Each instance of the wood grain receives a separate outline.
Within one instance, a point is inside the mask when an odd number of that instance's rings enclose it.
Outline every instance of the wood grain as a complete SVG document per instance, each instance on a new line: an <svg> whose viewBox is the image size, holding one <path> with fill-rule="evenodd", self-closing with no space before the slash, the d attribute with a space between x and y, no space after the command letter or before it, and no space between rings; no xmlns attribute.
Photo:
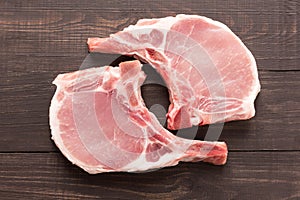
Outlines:
<svg viewBox="0 0 300 200"><path fill-rule="evenodd" d="M188 0L184 1L174 0L149 0L145 1L125 0L100 1L96 0L66 0L62 1L42 0L0 0L0 157L0 199L184 199L285 199L293 200L300 199L300 138L299 134L300 124L300 98L299 87L300 83L299 28L299 1L295 0L274 1L268 0L232 0L228 1L212 0ZM144 174L112 173L91 176L71 164L58 150L51 140L48 122L48 110L50 101L55 89L51 83L57 74L77 70L87 54L86 39L90 37L106 37L111 33L118 31L142 18L163 17L181 13L203 15L225 23L237 34L252 52L257 60L262 90L256 101L257 115L251 120L226 123L220 138L228 143L230 152L227 165L221 167L213 166L202 163L182 163L178 166ZM148 106L158 103L168 107L167 89L156 85L149 85L142 88L143 96ZM213 129L220 125L199 127L196 139L203 139L208 128Z"/></svg>
<svg viewBox="0 0 300 200"><path fill-rule="evenodd" d="M296 92L300 84L300 72L279 72L261 71L260 75L262 90L256 101L256 117L250 120L226 123L223 130L220 140L225 140L228 144L230 150L300 150L300 142L299 131L300 123L299 119L300 107L300 93ZM1 89L0 110L2 118L0 122L1 127L0 132L2 136L0 139L0 151L57 151L50 139L50 132L48 122L48 111L51 99L55 89L51 82L60 70L54 71L10 72L6 74L7 81L1 83ZM143 88L143 96L149 108L155 103L164 105L166 110L168 106L168 94L167 90L157 85L148 85ZM208 126L198 128L198 139L202 139L207 131ZM62 70L76 70L77 67ZM209 128L215 128L219 125L213 125Z"/></svg>
<svg viewBox="0 0 300 200"><path fill-rule="evenodd" d="M0 182L0 196L4 199L39 199L43 196L43 199L121 199L205 199L295 199L300 198L300 167L299 169L300 161L299 152L231 152L229 158L228 163L223 167L210 165L202 163L180 163L179 166L163 169L148 173L140 173L136 174L128 173L116 173L93 175L89 175L77 167L71 164L60 153L9 154L0 154L0 171L6 173L1 173Z"/></svg>
<svg viewBox="0 0 300 200"><path fill-rule="evenodd" d="M200 3L197 1L174 2L170 0L164 1L146 1L141 4L137 1L110 1L100 3L96 1L64 1L64 3L54 3L42 0L24 3L21 1L1 1L0 26L0 37L4 42L1 43L0 53L5 56L13 54L24 56L81 56L86 53L86 48L85 44L88 37L105 37L129 25L134 23L140 18L162 17L179 13L184 13L204 15L225 23L240 37L254 54L258 62L259 69L264 70L299 70L299 56L298 52L299 36L297 34L297 11L298 1L255 1L255 3L250 3L245 0L241 1L237 0L226 3L221 3L217 1L204 1Z"/></svg>

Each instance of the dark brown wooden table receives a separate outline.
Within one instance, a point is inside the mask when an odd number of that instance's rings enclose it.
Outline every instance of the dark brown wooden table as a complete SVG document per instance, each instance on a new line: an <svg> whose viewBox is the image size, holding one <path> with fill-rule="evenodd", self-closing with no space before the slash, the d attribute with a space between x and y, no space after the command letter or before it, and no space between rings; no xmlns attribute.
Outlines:
<svg viewBox="0 0 300 200"><path fill-rule="evenodd" d="M16 0L0 0L0 113L0 199L216 199L300 199L300 72L299 1L293 0L280 1L264 0L249 1L245 0L220 1L214 0L194 1L188 0L142 1L128 0L99 1L89 0L66 0L62 1L32 0L28 1ZM229 147L229 156L227 166L214 166L202 163L182 163L177 166L143 174L113 173L90 175L70 163L60 152L51 140L48 122L48 110L50 101L55 89L51 83L57 74L76 70L87 54L86 38L96 36L105 37L135 22L140 18L162 17L179 13L194 14L207 16L225 23L240 37L253 53L257 60L262 89L256 101L257 115L252 120L226 123L220 139L227 142ZM159 100L161 94L166 94L166 89L154 87L144 88L145 98Z"/></svg>

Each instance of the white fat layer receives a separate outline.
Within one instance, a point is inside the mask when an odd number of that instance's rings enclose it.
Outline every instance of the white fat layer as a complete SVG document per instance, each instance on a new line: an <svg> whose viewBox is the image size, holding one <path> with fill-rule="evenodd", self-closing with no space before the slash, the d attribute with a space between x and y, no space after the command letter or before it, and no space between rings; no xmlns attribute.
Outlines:
<svg viewBox="0 0 300 200"><path fill-rule="evenodd" d="M86 171L92 174L104 172L115 171L126 171L130 172L137 171L141 171L158 168L162 166L172 166L178 164L178 159L184 155L184 151L179 148L172 148L172 153L168 153L160 157L160 159L156 162L148 162L145 157L146 153L146 148L151 142L146 139L145 142L143 151L138 158L126 166L121 169L109 170L105 169L105 166L90 166L82 161L75 158L72 154L65 146L60 134L64 131L60 130L58 118L58 112L63 105L64 99L58 102L57 97L60 91L64 91L64 87L76 84L76 80L68 80L70 81L63 80L64 75L60 75L52 82L58 86L51 102L50 111L49 115L52 138L65 157L73 163L84 169ZM109 72L105 71L104 73L104 68L100 70L93 68L85 71L93 71L99 75L103 74L103 80L109 80L109 76L120 77L118 68L111 68ZM139 88L139 82L137 81L140 77L144 78L145 74L141 72L136 76L131 77L126 82L133 84L135 88ZM144 138L148 138L149 134L145 128L150 127L158 133L160 132L154 127L152 123L160 123L156 121L155 122L151 121L152 122L147 122L147 127L142 127L144 135ZM130 100L126 93L123 93L125 85L122 83L116 85L117 91L121 95L125 97L125 102ZM86 92L105 91L100 85L96 90L90 91L83 91ZM140 103L137 107L144 107L142 99L140 99ZM152 120L157 120L154 115L150 113ZM86 75L82 80L85 78L90 78L90 75ZM68 98L66 92L64 98ZM80 75L81 72L74 72Z"/></svg>
<svg viewBox="0 0 300 200"><path fill-rule="evenodd" d="M146 153L142 152L140 155L137 159L126 166L122 168L122 171L132 172L139 171L145 171L151 169L155 169L163 167L172 166L177 165L181 156L178 154L171 152L173 153L167 153L162 156L160 156L158 161L152 162L147 161L146 157ZM182 156L182 158L184 154L181 151Z"/></svg>
<svg viewBox="0 0 300 200"><path fill-rule="evenodd" d="M77 73L78 74L82 73L78 70L77 72L65 74L61 74L57 76L57 78L52 82L57 86L56 91L51 101L51 104L49 110L50 127L51 131L52 139L63 154L69 161L85 170L86 171L92 174L97 173L108 171L101 166L98 166L97 168L86 165L85 163L75 158L72 154L72 152L68 151L64 144L60 134L64 131L60 130L58 116L58 112L63 105L64 99L64 98L59 102L57 99L59 92L64 91L64 86L67 85L71 85L75 84L77 79L76 78L68 81L62 80L63 76ZM85 72L95 72L95 74L101 75L103 72L107 67L103 67L101 68L94 68L86 69ZM93 75L87 75L86 78L88 78ZM105 91L103 89L99 87L99 90ZM69 95L66 92L65 95Z"/></svg>
<svg viewBox="0 0 300 200"><path fill-rule="evenodd" d="M174 23L183 18L190 17L200 18L205 20L210 23L212 23L229 32L234 35L240 43L244 46L247 51L247 53L251 60L251 65L253 77L256 77L256 84L253 85L253 89L248 98L239 101L243 102L241 105L245 114L249 108L254 116L254 108L253 103L257 94L260 90L260 85L258 79L258 75L255 60L251 53L240 40L238 37L236 37L226 25L208 18L204 17L189 15L178 15L175 17L169 17L161 19L155 24L147 26L143 26L139 30L137 26L130 26L123 30L136 30L134 36L137 37L141 34L149 34L153 28L160 27L164 30L169 30ZM73 163L81 167L89 173L97 173L106 171L113 171L104 169L102 166L93 167L89 166L73 157L71 152L66 149L60 136L61 131L57 119L57 115L63 101L58 102L57 97L59 91L62 90L65 83L59 79L64 75L59 75L53 83L57 85L57 89L52 99L49 113L52 138L65 156ZM143 153L137 159L120 170L121 171L141 171L153 168L159 168L162 166L169 166L176 165L181 156L183 155L182 151L175 148L173 150L178 152L168 153L163 156L156 162L149 165L150 163L146 161L145 155L146 155L145 151L149 141L146 142ZM170 60L166 58L168 62L167 66L161 66L167 71L170 80L178 81L173 86L174 91L179 91L178 84L182 84L179 78L172 68L169 68L170 64ZM197 116L201 116L201 110L196 109L192 109L193 114L191 121L195 125L201 121ZM105 75L104 79L105 81L107 76L119 77L119 70L112 70L110 74ZM132 44L115 35L111 35L115 40L132 46ZM157 49L165 49L167 32L163 31L164 35L164 39L162 43ZM98 87L95 91L100 91L107 92L102 87ZM146 138L149 136L144 128L144 137ZM149 44L149 48L154 48L154 47ZM190 84L188 87L193 88ZM235 109L234 113L237 114ZM122 95L126 95L122 93Z"/></svg>
<svg viewBox="0 0 300 200"><path fill-rule="evenodd" d="M149 25L143 26L131 25L123 30L123 31L127 31L131 33L135 38L139 40L139 37L144 34L146 34L150 35L150 33L154 30L152 29L157 29L161 32L163 33L164 37L163 42L157 47L153 47L151 44L147 43L150 45L149 48L153 48L157 50L157 49L164 50L166 42L166 38L167 34L171 28L177 21L178 20L173 20L174 17L168 17L164 18L161 18L157 23ZM122 43L132 46L132 43L128 43L127 41L120 38L116 35L113 35L111 36L117 39L120 39Z"/></svg>
<svg viewBox="0 0 300 200"><path fill-rule="evenodd" d="M73 163L80 167L86 171L92 174L97 173L108 171L107 169L103 169L103 166L93 167L89 166L83 162L75 158L70 151L66 148L60 135L63 131L59 128L58 112L63 105L64 99L63 99L59 102L57 99L59 92L63 91L65 96L64 98L68 95L63 88L66 86L71 86L82 80L77 78L69 80L62 80L63 77L73 74L79 75L79 77L81 73L84 77L83 79L87 79L91 78L95 76L104 76L102 80L108 80L112 76L116 77L120 77L119 68L110 68L109 72L104 71L109 67L103 67L99 68L92 68L72 73L62 74L58 75L56 79L53 82L57 87L56 91L52 99L49 111L50 125L51 130L52 138L65 157ZM84 91L85 92L92 92L99 91L107 93L108 92L99 85L96 90ZM88 72L94 72L87 75L83 73L90 73Z"/></svg>
<svg viewBox="0 0 300 200"><path fill-rule="evenodd" d="M165 70L169 76L169 80L175 81L176 82L171 84L168 81L167 84L171 89L172 91L171 95L176 94L180 97L177 99L182 99L185 97L180 96L181 92L178 86L182 85L186 85L186 87L193 91L193 88L188 81L179 77L177 72L170 67L171 63L170 59L164 56L164 51L166 47L167 39L167 35L173 25L179 21L179 18L169 17L161 18L157 23L145 26L141 26L131 25L122 31L127 31L138 40L141 35L146 34L150 34L153 29L158 29L164 35L162 43L157 47L152 46L152 44L148 43L145 44L147 48L151 48L161 53L161 54L168 62L166 67L160 63L160 68ZM111 39L112 38L120 43L125 44L132 47L132 49L140 49L139 45L135 45L125 39L121 37L117 34L111 35ZM137 52L131 52L130 54L138 56L145 59L149 62L152 63L150 58L146 54L146 59ZM193 125L198 125L201 119L193 120ZM176 110L178 106L174 104ZM155 69L155 65L152 65ZM176 102L179 103L181 102Z"/></svg>
<svg viewBox="0 0 300 200"><path fill-rule="evenodd" d="M239 113L234 113L234 110L226 110L226 115L223 109L223 117L214 117L213 122L225 121L225 117L229 119L237 115L243 116L247 114L248 118L253 117L255 113L255 109L253 104L256 97L260 90L260 86L256 64L254 57L249 50L239 38L224 24L206 17L194 15L188 15L180 14L175 17L171 17L161 18L155 23L150 25L131 25L123 30L129 32L138 40L140 35L145 34L150 34L153 29L158 29L164 34L164 38L162 42L159 47L154 47L149 43L145 44L147 48L152 48L162 53L166 46L166 40L167 34L170 30L173 25L182 19L190 18L201 19L207 22L216 26L232 35L246 51L248 58L250 58L251 62L250 66L253 79L255 79L255 83L253 84L252 88L249 92L249 95L245 96L243 99L239 99L240 105L236 107L236 110L239 110ZM178 86L183 84L196 96L200 96L194 92L193 87L189 81L185 81L179 77L175 70L173 70L170 64L171 63L170 59L165 57L168 62L166 66L161 64L160 67L162 70L166 71L168 75L167 84L171 90L171 94L172 100L175 98L174 105L174 113L183 106L186 105L189 105L179 100L184 99L188 101L185 97L181 96L180 88ZM198 125L202 120L200 116L196 117L195 115L196 113L200 114L205 112L198 108L194 108L190 107L191 124ZM117 35L111 35L112 38L121 43L129 46L133 49L139 49L140 47L137 43L135 47L135 45L125 39L120 37L116 34ZM153 64L150 58L146 55L146 59L137 52L131 52L132 55L137 55L142 58ZM208 114L212 116L219 113L215 112L211 112L206 114ZM169 115L172 116L173 110L169 111ZM232 102L229 98L227 102ZM152 20L158 19L157 17ZM156 67L153 65L154 69ZM176 98L174 96L176 93ZM189 101L192 102L192 99ZM140 20L143 21L144 19Z"/></svg>

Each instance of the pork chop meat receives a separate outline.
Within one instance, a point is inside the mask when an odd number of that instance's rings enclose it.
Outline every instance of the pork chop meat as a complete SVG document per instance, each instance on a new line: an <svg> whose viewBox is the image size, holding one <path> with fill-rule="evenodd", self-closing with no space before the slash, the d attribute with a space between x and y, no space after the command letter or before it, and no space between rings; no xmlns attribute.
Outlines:
<svg viewBox="0 0 300 200"><path fill-rule="evenodd" d="M208 18L194 15L181 15L175 17L171 17L151 19L142 19L138 21L136 25L132 25L117 33L111 35L107 38L88 38L88 45L91 52L115 53L127 55L132 55L143 61L150 63L160 74L164 78L169 90L171 103L167 114L168 128L175 129L190 127L194 125L201 125L234 120L243 120L251 118L255 115L254 101L260 89L260 85L255 60L252 54L241 41L226 25Z"/></svg>
<svg viewBox="0 0 300 200"><path fill-rule="evenodd" d="M72 162L91 174L104 172L123 171L127 172L142 171L176 165L180 161L192 162L201 161L207 162L218 165L222 165L226 162L227 154L227 145L223 142L213 142L183 139L174 135L162 127L154 115L145 106L140 94L140 87L146 77L142 70L140 61L129 61L120 64L119 67L112 67L108 66L88 69L58 75L53 83L58 86L51 102L50 111L50 123L52 138L63 154Z"/></svg>

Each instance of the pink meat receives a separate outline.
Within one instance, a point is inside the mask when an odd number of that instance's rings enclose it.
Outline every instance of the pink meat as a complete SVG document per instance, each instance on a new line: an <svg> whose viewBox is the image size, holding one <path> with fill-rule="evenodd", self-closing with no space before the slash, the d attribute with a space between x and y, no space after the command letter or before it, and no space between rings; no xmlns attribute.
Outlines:
<svg viewBox="0 0 300 200"><path fill-rule="evenodd" d="M157 19L142 19L138 21L136 25L132 25L117 33L112 35L108 38L88 38L88 44L91 52L115 53L129 55L133 55L140 59L149 63L159 72L164 79L170 92L170 98L171 104L167 116L168 124L168 128L173 129L177 129L189 127L193 125L203 125L218 122L249 119L255 115L254 101L260 89L260 85L258 77L257 69L254 57L241 41L226 25L208 18L194 15L181 15L174 17L169 17Z"/></svg>
<svg viewBox="0 0 300 200"><path fill-rule="evenodd" d="M120 67L112 67L108 66L99 68L94 68L58 75L53 83L58 87L53 97L50 108L50 123L52 138L61 151L72 163L77 165L90 173L96 173L118 171L124 171L128 172L137 171L141 171L175 165L180 161L187 161L191 162L202 161L218 165L222 165L226 162L227 154L227 145L223 142L212 142L189 140L177 137L162 127L156 118L145 106L140 93L140 87L146 77L141 70L141 65L139 61L128 61L120 64Z"/></svg>

